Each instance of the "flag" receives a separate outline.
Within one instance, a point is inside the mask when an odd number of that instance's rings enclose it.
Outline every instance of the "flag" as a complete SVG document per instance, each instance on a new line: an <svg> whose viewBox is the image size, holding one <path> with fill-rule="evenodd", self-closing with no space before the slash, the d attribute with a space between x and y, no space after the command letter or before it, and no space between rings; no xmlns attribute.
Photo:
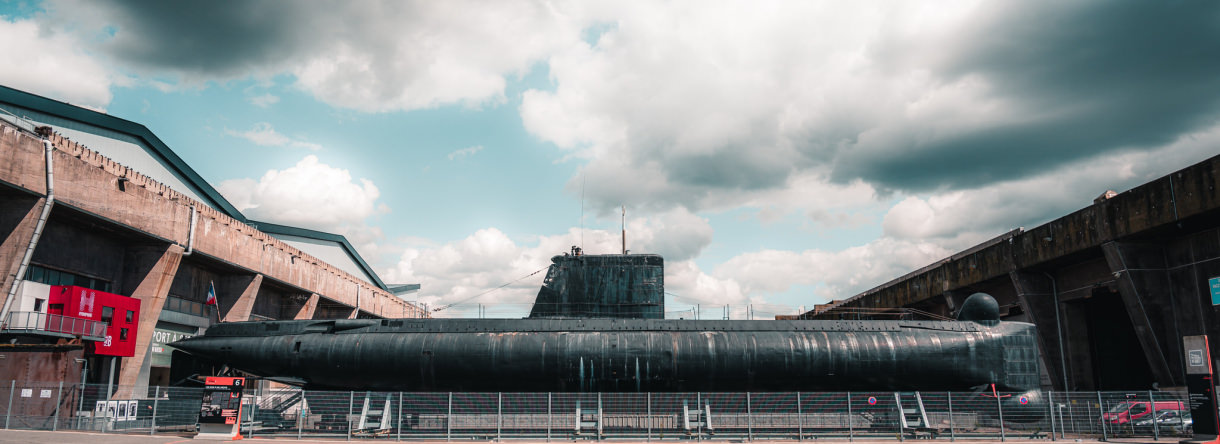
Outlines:
<svg viewBox="0 0 1220 444"><path fill-rule="evenodd" d="M213 282L210 281L206 299L205 304L208 305L217 305L216 293L215 291Z"/></svg>

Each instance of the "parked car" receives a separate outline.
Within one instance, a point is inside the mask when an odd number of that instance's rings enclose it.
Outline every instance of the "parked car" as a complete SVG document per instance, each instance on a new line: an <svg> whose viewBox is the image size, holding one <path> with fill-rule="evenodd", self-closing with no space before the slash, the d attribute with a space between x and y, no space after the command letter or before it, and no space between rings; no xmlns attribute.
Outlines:
<svg viewBox="0 0 1220 444"><path fill-rule="evenodd" d="M1108 412L1103 414L1103 420L1112 425L1124 425L1147 418L1151 420L1153 411L1153 406L1151 402L1147 401L1125 401L1114 405ZM1188 409L1184 402L1180 401L1155 401L1155 408L1158 418L1161 413L1170 411L1183 412L1188 416Z"/></svg>
<svg viewBox="0 0 1220 444"><path fill-rule="evenodd" d="M1158 430L1162 433L1185 434L1190 432L1193 423L1189 411L1181 410L1168 410L1164 411L1158 411L1154 419L1150 414L1131 423L1135 429L1141 431L1152 431L1154 422Z"/></svg>

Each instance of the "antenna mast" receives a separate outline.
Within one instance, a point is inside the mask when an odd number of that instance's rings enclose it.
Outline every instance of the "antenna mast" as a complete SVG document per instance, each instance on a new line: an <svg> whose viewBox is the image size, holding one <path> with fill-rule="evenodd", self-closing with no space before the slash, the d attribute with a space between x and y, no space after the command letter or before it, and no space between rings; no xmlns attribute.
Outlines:
<svg viewBox="0 0 1220 444"><path fill-rule="evenodd" d="M621 206L622 211L622 215L621 224L622 230L621 234L622 242L622 254L625 255L627 254L625 235L625 205Z"/></svg>

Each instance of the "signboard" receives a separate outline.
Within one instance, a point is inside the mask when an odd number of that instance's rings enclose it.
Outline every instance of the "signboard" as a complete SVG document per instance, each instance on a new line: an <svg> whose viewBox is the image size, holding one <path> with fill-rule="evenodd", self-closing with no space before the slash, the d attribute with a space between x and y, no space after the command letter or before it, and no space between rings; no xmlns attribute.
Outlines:
<svg viewBox="0 0 1220 444"><path fill-rule="evenodd" d="M115 413L115 417L117 421L125 421L128 419L127 416L129 401L117 401L117 405Z"/></svg>
<svg viewBox="0 0 1220 444"><path fill-rule="evenodd" d="M21 394L19 395L23 398L29 398L33 396L33 389L21 389Z"/></svg>
<svg viewBox="0 0 1220 444"><path fill-rule="evenodd" d="M39 397L49 399L51 396L52 390L48 389L41 389L40 392Z"/></svg>
<svg viewBox="0 0 1220 444"><path fill-rule="evenodd" d="M242 394L245 382L245 378L219 377L206 377L203 399L199 419L199 424L236 424L239 418Z"/></svg>
<svg viewBox="0 0 1220 444"><path fill-rule="evenodd" d="M195 336L197 329L193 327L177 327L176 325L159 322L154 331L151 339L150 354L150 364L154 367L170 367L171 365L173 348L165 345L179 340ZM189 330L189 333L177 330Z"/></svg>
<svg viewBox="0 0 1220 444"><path fill-rule="evenodd" d="M113 419L118 419L118 401L107 401L107 417Z"/></svg>
<svg viewBox="0 0 1220 444"><path fill-rule="evenodd" d="M1184 351L1186 355L1186 378L1195 440L1211 441L1216 439L1220 425L1220 416L1217 411L1215 388L1207 335L1183 337Z"/></svg>
<svg viewBox="0 0 1220 444"><path fill-rule="evenodd" d="M1208 280L1212 303L1214 305L1220 305L1220 277L1213 277Z"/></svg>
<svg viewBox="0 0 1220 444"><path fill-rule="evenodd" d="M132 421L136 420L138 411L139 402L136 400L132 400L128 402L128 407L125 415L127 421Z"/></svg>

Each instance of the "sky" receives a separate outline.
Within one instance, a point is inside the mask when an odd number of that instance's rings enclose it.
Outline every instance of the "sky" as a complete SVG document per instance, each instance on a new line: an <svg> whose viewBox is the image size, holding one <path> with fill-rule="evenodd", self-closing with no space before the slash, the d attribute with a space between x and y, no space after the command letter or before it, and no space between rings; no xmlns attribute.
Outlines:
<svg viewBox="0 0 1220 444"><path fill-rule="evenodd" d="M387 283L420 283L415 299L433 306L485 304L489 313L512 316L528 312L550 257L577 245L590 254L619 252L623 215L629 251L664 255L668 311L696 306L717 317L727 305L733 316L787 314L853 295L1017 227L1030 228L1086 206L1106 190L1123 191L1220 153L1220 3L1212 1L834 1L812 2L678 1L637 2L433 1L0 1L0 41L6 42L0 84L141 122L250 218L344 234Z"/></svg>

